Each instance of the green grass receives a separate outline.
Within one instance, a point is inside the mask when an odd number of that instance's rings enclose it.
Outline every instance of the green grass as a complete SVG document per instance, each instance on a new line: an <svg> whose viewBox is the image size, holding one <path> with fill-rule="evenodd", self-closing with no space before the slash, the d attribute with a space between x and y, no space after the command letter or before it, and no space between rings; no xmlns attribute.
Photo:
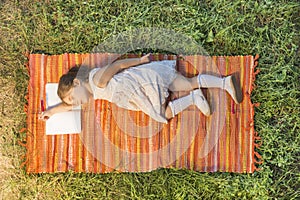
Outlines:
<svg viewBox="0 0 300 200"><path fill-rule="evenodd" d="M299 10L299 2L278 0L244 1L219 0L201 1L189 1L184 2L172 0L151 1L153 0L131 1L112 0L77 2L69 0L45 1L2 1L0 8L0 113L1 146L0 161L0 194L3 199L199 199L300 199L299 159L300 155L300 110L299 29L300 25ZM123 31L144 27L159 27L171 29L192 38L211 55L233 55L260 54L259 65L260 72L257 76L256 83L257 87L252 93L252 102L260 102L260 107L256 108L255 127L264 142L259 150L265 162L260 166L261 170L252 174L213 173L203 173L171 169L159 169L149 173L75 174L77 173L27 175L24 170L19 168L25 149L19 145L17 141L24 141L25 135L18 130L26 125L26 116L23 110L28 81L28 75L25 67L26 59L25 53L38 53L59 54L67 52L90 52L94 46Z"/></svg>

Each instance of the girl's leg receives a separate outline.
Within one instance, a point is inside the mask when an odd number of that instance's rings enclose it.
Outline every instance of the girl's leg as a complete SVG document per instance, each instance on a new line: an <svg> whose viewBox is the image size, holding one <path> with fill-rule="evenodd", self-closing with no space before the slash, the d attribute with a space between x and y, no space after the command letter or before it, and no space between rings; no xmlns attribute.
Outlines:
<svg viewBox="0 0 300 200"><path fill-rule="evenodd" d="M190 78L185 77L182 75L178 73L176 77L169 87L169 90L173 92L182 91L190 91L190 94L186 96L182 97L170 102L169 103L166 109L166 118L169 119L173 117L184 110L191 105L196 105L196 106L204 115L209 116L211 113L210 108L207 101L199 88L197 77L197 76ZM198 90L193 90L196 89Z"/></svg>
<svg viewBox="0 0 300 200"><path fill-rule="evenodd" d="M168 120L174 117L172 111L171 107L169 105L166 107L165 116L167 120L168 118Z"/></svg>
<svg viewBox="0 0 300 200"><path fill-rule="evenodd" d="M197 76L198 86L201 88L218 88L226 90L230 95L235 102L236 104L241 103L242 99L242 92L234 76L229 76L221 78L220 77L204 74L200 74Z"/></svg>
<svg viewBox="0 0 300 200"><path fill-rule="evenodd" d="M199 88L198 81L197 82L197 77L188 78L178 73L176 77L172 83L170 84L169 89L169 90L173 92L182 91L191 91L197 88Z"/></svg>
<svg viewBox="0 0 300 200"><path fill-rule="evenodd" d="M185 96L169 102L165 112L165 116L168 120L169 119L173 117L187 108L191 105L196 105L196 106L204 115L208 116L211 114L209 105L202 93L201 89L199 89L191 91L189 95Z"/></svg>
<svg viewBox="0 0 300 200"><path fill-rule="evenodd" d="M177 76L174 80L169 86L169 90L174 92L179 91L191 91L197 88L218 88L226 90L230 95L235 102L236 104L241 103L242 99L242 92L234 76L229 76L221 78L220 77L204 74L200 74L197 76L190 78L185 77L180 74L177 74Z"/></svg>

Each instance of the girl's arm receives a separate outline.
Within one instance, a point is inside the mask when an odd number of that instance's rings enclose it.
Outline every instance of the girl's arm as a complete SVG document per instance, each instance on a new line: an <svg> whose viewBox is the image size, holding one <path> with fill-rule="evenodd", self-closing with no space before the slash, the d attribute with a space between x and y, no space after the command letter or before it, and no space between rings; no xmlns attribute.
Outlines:
<svg viewBox="0 0 300 200"><path fill-rule="evenodd" d="M140 58L135 58L119 60L97 71L93 78L94 83L99 87L104 88L102 87L106 87L107 84L115 74L117 74L120 70L135 66L143 64L150 62L149 55L151 54L148 54Z"/></svg>
<svg viewBox="0 0 300 200"><path fill-rule="evenodd" d="M40 114L39 113L39 118L40 120L44 120L44 121L48 119L53 115L57 113L64 112L72 110L73 105L69 105L64 103L61 103L45 111Z"/></svg>

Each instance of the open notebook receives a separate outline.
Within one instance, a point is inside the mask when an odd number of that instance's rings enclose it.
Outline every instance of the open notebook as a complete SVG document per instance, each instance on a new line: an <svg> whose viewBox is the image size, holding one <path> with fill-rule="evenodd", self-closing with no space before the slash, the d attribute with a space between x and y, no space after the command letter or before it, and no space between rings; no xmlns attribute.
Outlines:
<svg viewBox="0 0 300 200"><path fill-rule="evenodd" d="M78 107L74 107L72 111L64 112L55 114L49 118L46 122L46 135L63 134L80 133L81 131L81 106L76 106ZM61 101L57 94L58 83L47 83L46 86L46 101L47 109L60 103L61 103Z"/></svg>

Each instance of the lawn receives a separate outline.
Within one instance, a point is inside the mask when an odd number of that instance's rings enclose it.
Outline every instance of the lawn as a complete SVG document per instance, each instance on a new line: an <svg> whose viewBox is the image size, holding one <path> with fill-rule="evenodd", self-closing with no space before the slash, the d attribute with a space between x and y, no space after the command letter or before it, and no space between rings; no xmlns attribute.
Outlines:
<svg viewBox="0 0 300 200"><path fill-rule="evenodd" d="M266 0L248 1L214 0L188 1L170 0L145 0L137 1L103 0L78 1L70 0L45 1L31 0L16 1L2 0L0 4L0 112L0 135L0 198L5 199L260 199L300 199L300 134L300 51L299 47L300 9L300 1ZM26 115L24 111L29 76L25 66L27 61L26 53L35 53L58 54L75 52L79 53L90 52L96 46L112 36L127 30L144 27L156 27L169 29L185 35L193 39L211 55L260 55L259 66L260 72L257 76L255 89L252 94L252 101L261 105L255 109L255 128L261 137L263 142L259 152L265 161L259 166L261 170L252 174L216 173L203 173L185 170L161 169L146 173L75 174L71 172L67 173L28 175L20 165L24 160L25 148L18 142L25 142L25 134L19 130L26 126ZM152 48L152 52L161 51Z"/></svg>

